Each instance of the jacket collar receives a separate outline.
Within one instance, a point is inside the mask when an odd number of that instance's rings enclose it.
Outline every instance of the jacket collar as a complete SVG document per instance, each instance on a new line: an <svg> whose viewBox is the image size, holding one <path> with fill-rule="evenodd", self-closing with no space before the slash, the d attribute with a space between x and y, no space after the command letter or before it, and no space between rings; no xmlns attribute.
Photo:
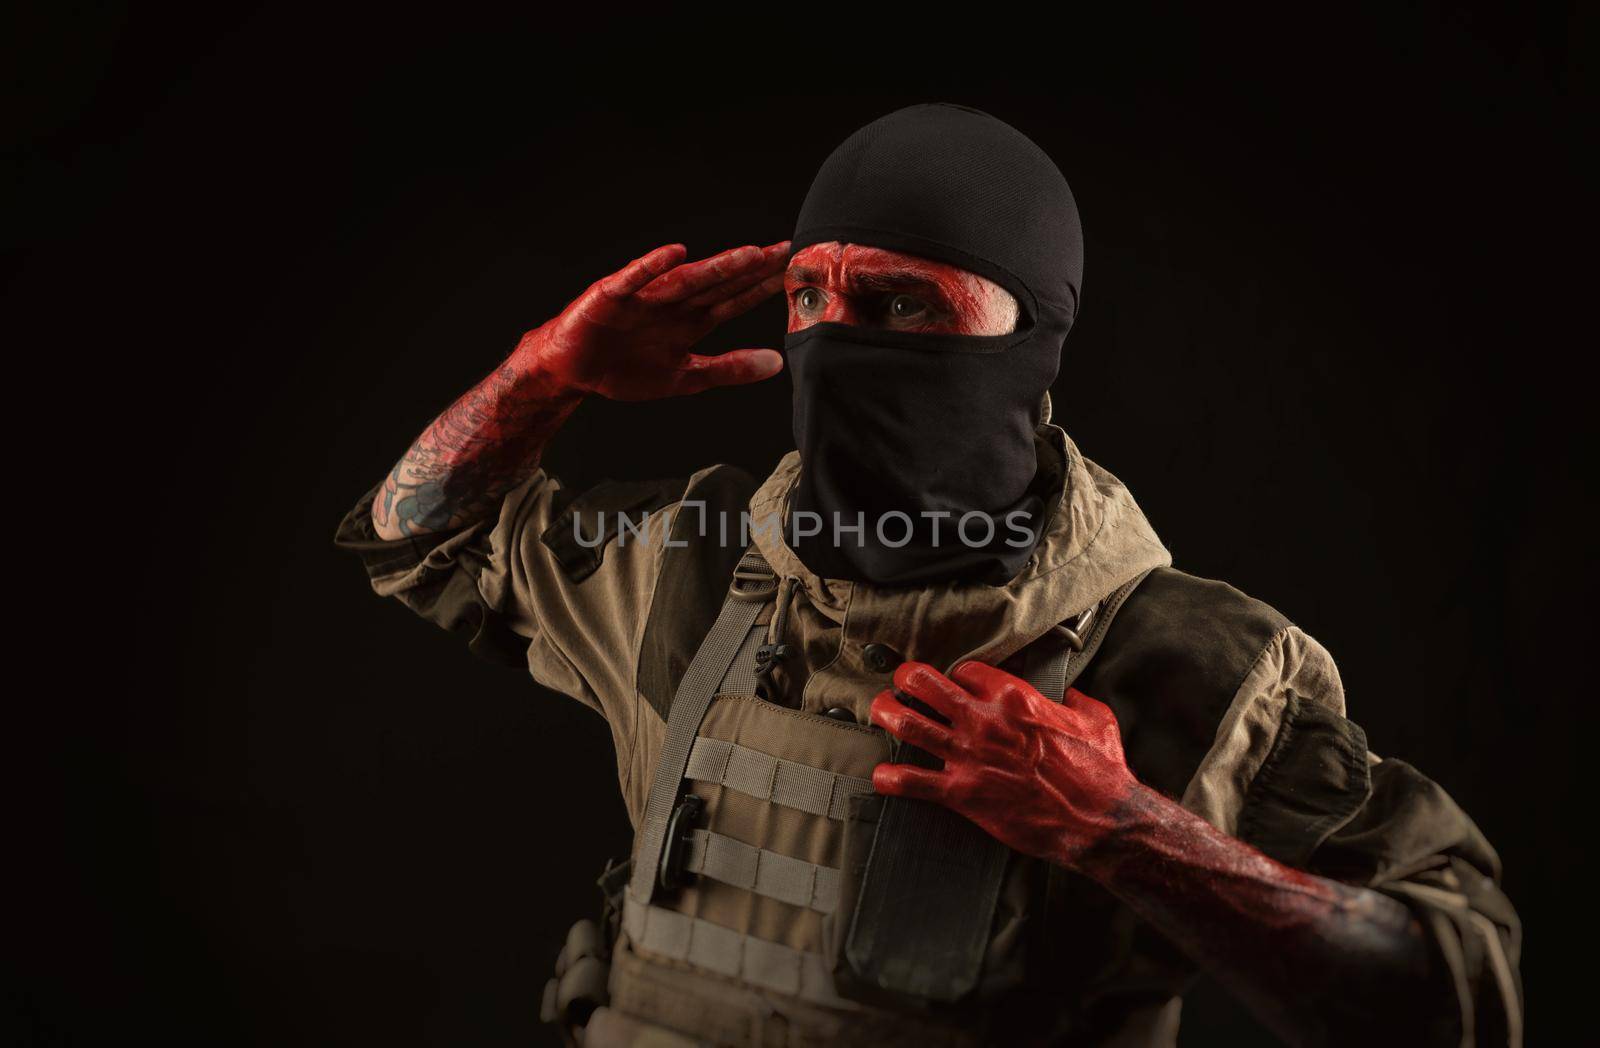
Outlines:
<svg viewBox="0 0 1600 1048"><path fill-rule="evenodd" d="M779 526L761 527L762 522L786 521L787 500L799 476L799 453L790 451L751 498L752 542L780 577L793 577L819 612L838 623L854 623L854 631L892 645L908 657L946 666L969 657L998 663L1062 621L1086 611L1125 582L1154 567L1169 565L1172 559L1126 487L1118 479L1083 456L1062 428L1046 422L1040 425L1041 452L1058 454L1064 466L1056 509L1032 558L1016 577L1001 587L967 582L891 588L818 576L801 563Z"/></svg>

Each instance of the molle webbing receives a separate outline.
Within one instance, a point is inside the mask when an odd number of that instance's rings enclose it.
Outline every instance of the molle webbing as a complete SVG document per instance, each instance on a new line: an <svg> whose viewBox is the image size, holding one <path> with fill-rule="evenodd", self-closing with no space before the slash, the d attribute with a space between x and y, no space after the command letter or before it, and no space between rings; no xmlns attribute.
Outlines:
<svg viewBox="0 0 1600 1048"><path fill-rule="evenodd" d="M821 956L737 932L708 921L661 907L649 906L629 896L624 903L623 927L631 941L650 953L680 961L780 993L840 1008L855 1007L836 993L828 968Z"/></svg>
<svg viewBox="0 0 1600 1048"><path fill-rule="evenodd" d="M870 780L843 775L782 759L737 744L714 738L701 737L694 740L684 775L688 779L716 784L785 807L836 820L844 819L850 797L874 792Z"/></svg>
<svg viewBox="0 0 1600 1048"><path fill-rule="evenodd" d="M962 816L936 803L902 798L886 799L859 889L844 952L851 976L878 990L939 1001L956 1001L977 989L1010 849ZM1034 688L1057 703L1093 655L1123 600L1143 578L1142 574L1109 595L1100 606L1078 653L1067 646L1040 655L1025 675ZM934 767L934 759L919 750L904 746L895 759ZM1023 654L1034 662L1034 648Z"/></svg>
<svg viewBox="0 0 1600 1048"><path fill-rule="evenodd" d="M800 764L727 741L697 735L716 694L742 692L762 629L754 622L775 589L773 573L754 549L742 558L722 609L681 681L670 708L667 730L640 830L640 846L624 907L623 928L641 950L830 1007L854 1007L835 992L829 967L821 955L743 933L720 924L651 903L666 843L667 827L685 781L703 781L813 815L842 820L849 798L872 791L870 781ZM774 852L707 830L689 831L683 870L768 898L828 915L837 908L840 891L838 870Z"/></svg>
<svg viewBox="0 0 1600 1048"><path fill-rule="evenodd" d="M726 673L746 642L765 603L776 591L773 572L759 553L751 549L741 558L720 613L681 680L672 703L662 747L640 827L640 844L629 889L631 897L647 904L655 892L668 822L675 806L699 727Z"/></svg>
<svg viewBox="0 0 1600 1048"><path fill-rule="evenodd" d="M797 906L828 914L836 909L839 896L839 870L759 848L727 836L703 830L693 830L685 865L686 872L702 874L716 881Z"/></svg>

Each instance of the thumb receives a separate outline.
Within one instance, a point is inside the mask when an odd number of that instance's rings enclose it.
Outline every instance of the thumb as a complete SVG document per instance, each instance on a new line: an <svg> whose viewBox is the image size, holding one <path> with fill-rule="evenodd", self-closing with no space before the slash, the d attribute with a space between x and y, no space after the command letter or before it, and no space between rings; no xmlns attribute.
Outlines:
<svg viewBox="0 0 1600 1048"><path fill-rule="evenodd" d="M686 358L680 377L681 392L691 393L718 386L748 384L769 378L781 371L783 366L782 354L770 349L738 349L714 356L691 354Z"/></svg>

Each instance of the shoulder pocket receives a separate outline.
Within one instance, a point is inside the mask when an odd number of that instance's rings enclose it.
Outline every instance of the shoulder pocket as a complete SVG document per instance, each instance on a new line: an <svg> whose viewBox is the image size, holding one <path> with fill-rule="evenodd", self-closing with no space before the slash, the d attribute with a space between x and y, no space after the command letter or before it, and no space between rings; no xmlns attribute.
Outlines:
<svg viewBox="0 0 1600 1048"><path fill-rule="evenodd" d="M687 483L686 478L633 482L603 481L571 499L541 534L540 540L552 553L565 574L574 583L581 582L598 570L602 563L605 549L619 534L625 520L630 528L646 526L646 515L677 500L683 493Z"/></svg>
<svg viewBox="0 0 1600 1048"><path fill-rule="evenodd" d="M1239 824L1241 838L1271 857L1292 866L1304 867L1317 847L1358 812L1372 793L1365 734L1359 726L1326 708L1291 694L1274 743L1246 796Z"/></svg>

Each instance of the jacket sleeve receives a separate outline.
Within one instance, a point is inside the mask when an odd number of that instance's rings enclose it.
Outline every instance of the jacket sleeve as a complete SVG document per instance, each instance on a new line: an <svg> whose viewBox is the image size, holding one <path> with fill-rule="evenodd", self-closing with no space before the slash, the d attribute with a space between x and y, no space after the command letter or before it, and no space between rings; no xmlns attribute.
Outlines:
<svg viewBox="0 0 1600 1048"><path fill-rule="evenodd" d="M1500 859L1474 823L1443 789L1407 763L1370 754L1362 729L1345 717L1344 693L1331 657L1321 644L1291 626L1275 637L1247 677L1220 728L1216 744L1185 796L1185 804L1281 862L1333 879L1383 892L1407 905L1434 942L1456 988L1463 1045L1521 1044L1522 996L1519 972L1520 922L1501 886Z"/></svg>
<svg viewBox="0 0 1600 1048"><path fill-rule="evenodd" d="M360 558L374 592L401 602L426 620L465 636L470 651L498 663L526 668L540 684L590 705L612 722L613 731L632 728L634 695L633 677L640 636L651 599L668 522L687 481L604 482L581 492L571 491L540 470L504 498L497 517L449 531L390 541L377 538L370 511L377 486L360 499L340 523L334 544Z"/></svg>
<svg viewBox="0 0 1600 1048"><path fill-rule="evenodd" d="M1473 821L1440 786L1405 762L1369 754L1371 793L1352 818L1329 835L1312 855L1308 868L1322 875L1376 889L1405 903L1434 939L1456 987L1464 1045L1521 1044L1522 992L1519 969L1521 929L1519 918L1503 890L1499 857Z"/></svg>

